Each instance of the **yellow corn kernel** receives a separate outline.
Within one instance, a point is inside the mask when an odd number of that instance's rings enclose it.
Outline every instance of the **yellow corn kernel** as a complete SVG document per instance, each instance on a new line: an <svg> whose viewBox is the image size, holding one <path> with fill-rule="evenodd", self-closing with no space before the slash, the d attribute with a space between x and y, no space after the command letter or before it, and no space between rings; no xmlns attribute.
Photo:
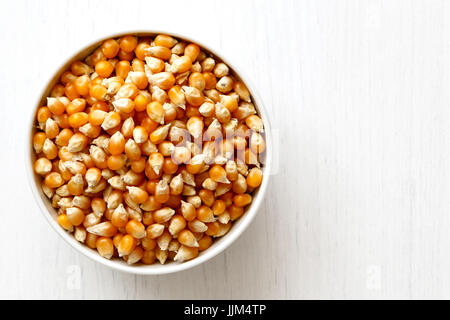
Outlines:
<svg viewBox="0 0 450 320"><path fill-rule="evenodd" d="M99 237L96 241L96 248L101 257L108 259L111 259L114 253L114 244L112 239L108 237Z"/></svg>
<svg viewBox="0 0 450 320"><path fill-rule="evenodd" d="M136 239L131 236L132 235L127 234L122 237L119 243L117 248L118 250L119 257L125 256L130 254L135 248L137 243L136 244Z"/></svg>
<svg viewBox="0 0 450 320"><path fill-rule="evenodd" d="M156 46L161 46L169 48L172 48L176 43L177 45L177 40L170 36L161 34L157 36L156 35L154 42Z"/></svg>
<svg viewBox="0 0 450 320"><path fill-rule="evenodd" d="M57 219L58 223L66 230L70 232L74 231L73 230L73 226L70 222L66 214L62 214L57 217Z"/></svg>
<svg viewBox="0 0 450 320"><path fill-rule="evenodd" d="M256 168L252 168L249 172L246 179L247 184L249 187L256 188L260 186L262 182L263 176L261 169L254 167Z"/></svg>
<svg viewBox="0 0 450 320"><path fill-rule="evenodd" d="M142 223L137 220L133 219L133 220L128 221L125 228L127 233L136 239L141 239L145 237L146 236L146 232L145 227Z"/></svg>
<svg viewBox="0 0 450 320"><path fill-rule="evenodd" d="M158 144L165 140L169 132L170 124L166 124L168 125L161 126L159 127L150 134L150 141L154 144Z"/></svg>

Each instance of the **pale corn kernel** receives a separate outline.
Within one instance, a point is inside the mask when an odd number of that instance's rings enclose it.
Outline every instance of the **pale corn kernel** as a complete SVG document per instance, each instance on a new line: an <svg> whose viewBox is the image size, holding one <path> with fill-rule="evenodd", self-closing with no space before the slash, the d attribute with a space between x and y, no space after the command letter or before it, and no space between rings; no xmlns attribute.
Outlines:
<svg viewBox="0 0 450 320"><path fill-rule="evenodd" d="M78 195L80 196L75 196L72 201L72 205L84 210L88 210L91 205L91 199L88 197L84 195Z"/></svg>
<svg viewBox="0 0 450 320"><path fill-rule="evenodd" d="M156 86L163 90L169 90L175 83L175 78L173 74L169 72L162 72L148 76L149 83L153 86Z"/></svg>
<svg viewBox="0 0 450 320"><path fill-rule="evenodd" d="M138 88L133 83L127 82L129 83L125 83L119 90L114 97L115 100L123 98L126 98L133 99L137 96L138 92Z"/></svg>
<svg viewBox="0 0 450 320"><path fill-rule="evenodd" d="M155 239L162 235L162 232L163 234L165 228L164 225L158 223L154 223L154 224L148 226L146 231L147 235L150 239Z"/></svg>
<svg viewBox="0 0 450 320"><path fill-rule="evenodd" d="M164 223L170 220L175 213L175 210L171 209L173 208L165 207L154 212L153 217L156 223Z"/></svg>
<svg viewBox="0 0 450 320"><path fill-rule="evenodd" d="M253 115L248 116L245 120L246 125L252 130L259 133L263 132L264 130L262 119L258 116L253 114Z"/></svg>
<svg viewBox="0 0 450 320"><path fill-rule="evenodd" d="M93 187L97 185L100 181L102 177L102 174L99 168L94 167L87 170L85 176L86 181L89 187Z"/></svg>
<svg viewBox="0 0 450 320"><path fill-rule="evenodd" d="M63 162L60 162L61 168L60 166L60 170L64 170L65 169L69 170L70 173L74 175L76 174L80 174L84 175L86 172L86 167L84 164L84 163L77 161L67 161Z"/></svg>
<svg viewBox="0 0 450 320"><path fill-rule="evenodd" d="M147 156L151 154L153 152L157 152L158 150L157 146L149 139L140 146L141 148L142 153Z"/></svg>
<svg viewBox="0 0 450 320"><path fill-rule="evenodd" d="M210 72L214 70L215 64L215 60L213 58L209 57L206 57L201 63L202 71L205 72Z"/></svg>
<svg viewBox="0 0 450 320"><path fill-rule="evenodd" d="M227 212L225 212L223 213L217 217L217 220L220 221L218 222L222 224L226 224L230 221L231 217L230 219L230 214Z"/></svg>
<svg viewBox="0 0 450 320"><path fill-rule="evenodd" d="M180 174L176 176L171 180L169 185L170 189L170 193L173 195L178 195L182 193L184 185L183 179L181 174Z"/></svg>
<svg viewBox="0 0 450 320"><path fill-rule="evenodd" d="M221 78L228 75L229 73L229 69L227 65L221 62L217 64L216 64L214 68L214 73L216 77Z"/></svg>
<svg viewBox="0 0 450 320"><path fill-rule="evenodd" d="M247 184L246 180L244 176L240 174L238 174L238 176L236 180L232 182L232 189L234 193L238 194L242 194L246 192L247 188Z"/></svg>
<svg viewBox="0 0 450 320"><path fill-rule="evenodd" d="M155 197L158 202L162 203L166 202L169 198L170 194L170 189L168 184L166 180L162 179L157 183L155 191Z"/></svg>
<svg viewBox="0 0 450 320"><path fill-rule="evenodd" d="M254 152L252 153L258 154L264 152L266 149L266 143L263 137L259 133L255 132L253 132L250 138L250 149Z"/></svg>
<svg viewBox="0 0 450 320"><path fill-rule="evenodd" d="M48 139L54 139L59 133L59 129L58 125L52 118L48 118L45 124L45 133Z"/></svg>
<svg viewBox="0 0 450 320"><path fill-rule="evenodd" d="M194 117L189 118L187 122L186 123L186 127L191 135L195 138L198 138L202 136L203 132L203 127L204 125L202 119L194 116Z"/></svg>
<svg viewBox="0 0 450 320"><path fill-rule="evenodd" d="M165 230L162 235L157 238L156 240L158 245L161 250L167 250L170 242L172 240L172 236L170 234L167 230Z"/></svg>
<svg viewBox="0 0 450 320"><path fill-rule="evenodd" d="M132 161L138 160L141 156L141 150L139 146L136 141L132 139L128 139L126 143L125 144L124 150L127 157Z"/></svg>
<svg viewBox="0 0 450 320"><path fill-rule="evenodd" d="M183 54L185 49L186 43L184 42L178 42L178 43L173 46L175 47L172 47L172 53L179 55Z"/></svg>
<svg viewBox="0 0 450 320"><path fill-rule="evenodd" d="M158 73L162 71L164 68L164 61L158 58L152 57L148 56L150 57L145 57L145 61L146 63L145 68L144 70L148 68L148 69L150 72L151 73L146 72L146 76L150 75L154 73Z"/></svg>
<svg viewBox="0 0 450 320"><path fill-rule="evenodd" d="M218 120L222 123L228 123L231 119L231 114L229 110L222 104L220 103L216 103L215 106L215 115L217 119Z"/></svg>
<svg viewBox="0 0 450 320"><path fill-rule="evenodd" d="M134 121L132 117L129 117L122 123L121 132L125 138L129 138L132 137L134 128L135 128L135 124Z"/></svg>
<svg viewBox="0 0 450 320"><path fill-rule="evenodd" d="M248 89L242 81L236 81L234 84L234 91L239 95L240 99L241 99L246 102L251 102L250 93Z"/></svg>
<svg viewBox="0 0 450 320"><path fill-rule="evenodd" d="M68 150L70 152L79 152L81 151L87 146L88 140L86 136L80 133L76 133L69 139Z"/></svg>
<svg viewBox="0 0 450 320"><path fill-rule="evenodd" d="M127 264L129 265L134 264L141 260L142 256L143 258L144 253L143 249L140 247L136 247L128 256L127 260Z"/></svg>
<svg viewBox="0 0 450 320"><path fill-rule="evenodd" d="M176 255L173 259L175 261L181 262L185 261L190 260L198 256L198 248L189 247L187 246L181 245Z"/></svg>
<svg viewBox="0 0 450 320"><path fill-rule="evenodd" d="M50 188L43 183L42 183L41 187L43 191L43 192L47 198L51 199L55 193L53 189L51 188Z"/></svg>
<svg viewBox="0 0 450 320"><path fill-rule="evenodd" d="M163 166L164 161L164 157L161 153L155 152L151 154L150 155L148 161L151 167L158 176L161 171Z"/></svg>
<svg viewBox="0 0 450 320"><path fill-rule="evenodd" d="M147 200L148 196L148 193L144 190L140 188L132 186L128 186L126 187L129 193L129 195L132 201L138 204L142 204L143 203Z"/></svg>
<svg viewBox="0 0 450 320"><path fill-rule="evenodd" d="M250 103L241 103L237 109L233 112L233 116L239 120L240 121L245 119L251 115L256 114L256 111L254 105Z"/></svg>
<svg viewBox="0 0 450 320"><path fill-rule="evenodd" d="M221 92L226 93L230 92L233 88L233 82L232 78L228 76L224 76L218 81L216 85L216 89Z"/></svg>
<svg viewBox="0 0 450 320"><path fill-rule="evenodd" d="M226 193L231 190L232 186L232 184L227 184L219 183L215 191L215 197L217 197L225 194Z"/></svg>
<svg viewBox="0 0 450 320"><path fill-rule="evenodd" d="M239 122L238 121L236 118L232 118L228 123L226 123L223 125L223 129L228 140L228 137L237 137L234 135Z"/></svg>
<svg viewBox="0 0 450 320"><path fill-rule="evenodd" d="M89 213L91 214L86 215L84 220L83 222L83 226L86 228L92 227L100 222L101 217L99 217L93 213Z"/></svg>
<svg viewBox="0 0 450 320"><path fill-rule="evenodd" d="M109 184L110 185L115 189L121 190L124 191L126 190L126 186L122 177L123 176L117 175L116 175L107 180Z"/></svg>
<svg viewBox="0 0 450 320"><path fill-rule="evenodd" d="M198 247L199 245L196 239L192 233L191 231L185 229L180 232L177 238L179 242L183 245L191 247Z"/></svg>
<svg viewBox="0 0 450 320"><path fill-rule="evenodd" d="M97 185L93 187L89 187L85 189L86 194L87 193L90 193L95 194L102 191L107 187L107 183L106 180L102 179Z"/></svg>
<svg viewBox="0 0 450 320"><path fill-rule="evenodd" d="M164 141L158 145L158 150L163 156L168 157L166 156L171 156L174 150L174 145L172 142L166 141Z"/></svg>
<svg viewBox="0 0 450 320"><path fill-rule="evenodd" d="M177 234L181 231L186 227L186 221L184 217L180 215L175 215L171 218L168 229L171 235L173 236Z"/></svg>
<svg viewBox="0 0 450 320"><path fill-rule="evenodd" d="M188 134L185 129L186 128L181 128L177 126L172 126L170 129L169 133L169 137L170 141L176 144L178 144L185 140L186 140L187 134Z"/></svg>
<svg viewBox="0 0 450 320"><path fill-rule="evenodd" d="M65 209L66 209L72 206L72 198L70 197L61 197L57 203L60 208Z"/></svg>
<svg viewBox="0 0 450 320"><path fill-rule="evenodd" d="M142 174L135 173L134 171L130 170L129 169L122 177L122 178L125 184L135 186L142 182L143 178Z"/></svg>
<svg viewBox="0 0 450 320"><path fill-rule="evenodd" d="M80 127L79 130L82 133L86 136L90 138L94 138L98 137L101 132L101 128L98 126L94 126L90 123L86 123L86 124Z"/></svg>
<svg viewBox="0 0 450 320"><path fill-rule="evenodd" d="M117 229L112 223L107 221L108 222L103 222L92 226L87 228L87 232L100 236L109 237L114 236L117 231Z"/></svg>
<svg viewBox="0 0 450 320"><path fill-rule="evenodd" d="M235 181L238 177L238 171L237 166L235 161L231 160L229 162L228 160L225 166L225 170L227 175L228 180L233 181Z"/></svg>
<svg viewBox="0 0 450 320"><path fill-rule="evenodd" d="M208 228L206 225L206 224L199 220L195 219L193 220L188 222L188 228L193 232L205 232Z"/></svg>
<svg viewBox="0 0 450 320"><path fill-rule="evenodd" d="M86 230L82 227L76 227L74 231L74 238L78 241L82 243L84 243L86 239L86 234L87 236Z"/></svg>
<svg viewBox="0 0 450 320"><path fill-rule="evenodd" d="M199 208L200 207L202 202L200 197L198 196L188 196L190 197L186 197L188 198L186 199L188 203L192 204L195 208Z"/></svg>
<svg viewBox="0 0 450 320"><path fill-rule="evenodd" d="M187 71L191 69L192 65L192 61L190 57L186 56L182 56L177 58L171 64L170 72L175 73L182 73Z"/></svg>
<svg viewBox="0 0 450 320"><path fill-rule="evenodd" d="M121 119L119 114L117 112L113 111L112 111L108 113L107 113L101 125L101 126L105 131L116 127L121 123Z"/></svg>
<svg viewBox="0 0 450 320"><path fill-rule="evenodd" d="M62 197L66 197L71 195L68 189L67 183L66 185L63 185L56 189L56 194Z"/></svg>
<svg viewBox="0 0 450 320"><path fill-rule="evenodd" d="M198 89L194 87L188 86L184 86L183 85L182 90L185 96L187 102L193 106L200 106L204 101L204 96L202 92Z"/></svg>
<svg viewBox="0 0 450 320"><path fill-rule="evenodd" d="M127 210L128 213L130 218L138 221L141 222L143 221L143 215L141 210L139 209L141 208L134 208L127 206L126 210Z"/></svg>
<svg viewBox="0 0 450 320"><path fill-rule="evenodd" d="M164 264L166 261L168 257L168 251L166 250L161 250L159 247L155 249L155 255L158 260L161 264Z"/></svg>
<svg viewBox="0 0 450 320"><path fill-rule="evenodd" d="M121 202L122 204L123 197L123 193L119 190L112 190L108 196L105 196L105 199L107 204L107 208L110 209L114 209L118 207Z"/></svg>
<svg viewBox="0 0 450 320"><path fill-rule="evenodd" d="M199 73L203 70L202 69L201 65L199 61L198 61L193 64L192 63L191 71L194 73Z"/></svg>
<svg viewBox="0 0 450 320"><path fill-rule="evenodd" d="M225 235L230 230L231 226L231 222L229 222L225 224L219 224L219 232L213 237L221 237Z"/></svg>
<svg viewBox="0 0 450 320"><path fill-rule="evenodd" d="M180 244L177 240L173 239L169 244L168 249L168 251L173 252L177 252L180 246Z"/></svg>
<svg viewBox="0 0 450 320"><path fill-rule="evenodd" d="M35 162L34 167L34 169L37 174L44 176L49 173L50 173L52 169L52 165L51 161L46 158L40 158Z"/></svg>
<svg viewBox="0 0 450 320"><path fill-rule="evenodd" d="M175 147L173 152L172 155L172 160L177 164L179 164L188 163L191 157L191 153L189 149L185 147Z"/></svg>
<svg viewBox="0 0 450 320"><path fill-rule="evenodd" d="M212 179L210 178L208 178L203 181L202 186L204 188L213 191L217 189L218 183Z"/></svg>
<svg viewBox="0 0 450 320"><path fill-rule="evenodd" d="M135 210L140 211L140 209L139 204L138 204L132 200L128 192L124 194L124 200L127 206Z"/></svg>
<svg viewBox="0 0 450 320"><path fill-rule="evenodd" d="M42 151L47 158L51 160L55 159L58 155L58 150L57 146L53 143L53 141L47 138L44 143L43 146Z"/></svg>
<svg viewBox="0 0 450 320"><path fill-rule="evenodd" d="M102 168L102 177L107 180L108 180L114 176L115 174L116 173L108 168L104 168L103 170Z"/></svg>
<svg viewBox="0 0 450 320"><path fill-rule="evenodd" d="M191 221L195 219L196 217L196 211L194 206L192 203L186 202L182 200L181 203L181 212L183 216L187 221ZM201 200L200 201L201 203Z"/></svg>
<svg viewBox="0 0 450 320"><path fill-rule="evenodd" d="M128 98L121 98L112 102L112 104L114 107L116 112L118 112L129 113L133 111L135 106L134 103L134 101Z"/></svg>
<svg viewBox="0 0 450 320"><path fill-rule="evenodd" d="M205 101L199 108L199 111L202 116L207 117L212 117L215 113L215 104L209 101Z"/></svg>

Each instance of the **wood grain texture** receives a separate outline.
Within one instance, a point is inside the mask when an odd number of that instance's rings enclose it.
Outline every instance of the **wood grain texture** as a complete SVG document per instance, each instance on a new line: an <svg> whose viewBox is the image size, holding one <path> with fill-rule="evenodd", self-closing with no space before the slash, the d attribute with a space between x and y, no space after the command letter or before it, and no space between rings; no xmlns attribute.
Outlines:
<svg viewBox="0 0 450 320"><path fill-rule="evenodd" d="M450 3L445 1L217 1L108 1L16 1L0 1L0 25L2 33L0 92L0 137L4 151L0 159L1 216L0 233L0 298L137 299L214 299L263 298L267 299L356 298L450 298L449 129ZM203 265L187 271L163 276L135 276L112 271L81 256L59 238L42 217L28 187L23 165L25 123L22 118L31 112L40 89L58 65L82 45L106 34L133 29L167 29L197 37L237 63L256 85L270 112L277 142L278 168L263 207L252 225L227 251Z"/></svg>

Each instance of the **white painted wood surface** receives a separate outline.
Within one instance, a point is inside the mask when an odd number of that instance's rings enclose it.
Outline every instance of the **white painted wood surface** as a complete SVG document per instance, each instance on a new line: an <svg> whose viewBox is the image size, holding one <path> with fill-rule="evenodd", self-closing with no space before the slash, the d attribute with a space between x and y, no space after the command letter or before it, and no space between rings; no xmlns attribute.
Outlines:
<svg viewBox="0 0 450 320"><path fill-rule="evenodd" d="M450 107L450 3L445 1L183 1L15 1L0 1L1 50L0 107L2 154L0 158L1 221L0 226L0 298L214 299L253 298L280 299L307 298L450 298L450 151L449 147ZM132 29L168 29L197 37L237 62L255 83L272 116L272 122L277 134L280 165L263 208L247 232L225 252L202 266L177 274L144 277L119 273L98 265L77 253L59 238L42 217L28 187L23 165L24 117L33 111L36 96L51 72L75 50L93 39L109 33Z"/></svg>

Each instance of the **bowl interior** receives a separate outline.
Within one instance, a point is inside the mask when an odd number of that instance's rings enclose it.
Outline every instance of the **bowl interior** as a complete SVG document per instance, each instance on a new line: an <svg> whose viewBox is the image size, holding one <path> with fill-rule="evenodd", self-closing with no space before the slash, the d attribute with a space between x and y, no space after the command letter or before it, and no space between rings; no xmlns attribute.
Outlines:
<svg viewBox="0 0 450 320"><path fill-rule="evenodd" d="M172 33L162 32L124 32L126 33L115 34L101 39L82 49L76 54L65 62L52 76L43 90L32 112L28 135L26 142L26 165L33 194L42 212L52 227L64 240L88 257L103 264L118 270L138 274L164 274L179 271L190 268L208 260L221 252L233 242L246 228L253 219L261 203L269 181L272 156L272 143L269 119L260 99L253 86L234 65L198 41ZM116 38L128 34L132 34L140 36L153 36L161 34L169 34L179 39L196 43L208 54L213 56L227 64L235 77L244 82L250 91L253 103L264 123L265 128L266 150L264 158L264 164L261 168L264 174L263 182L259 189L254 192L252 203L243 216L234 222L229 232L225 235L215 240L210 248L200 253L198 257L192 260L180 263L171 261L163 265L156 263L152 265L128 265L121 259L108 260L101 257L96 251L77 241L73 236L62 229L57 222L57 213L41 189L41 178L34 173L33 164L36 159L31 142L36 129L35 124L35 112L38 107L46 104L46 99L54 85L58 82L61 75L70 66L73 61L82 60L100 46L103 41L109 38Z"/></svg>

